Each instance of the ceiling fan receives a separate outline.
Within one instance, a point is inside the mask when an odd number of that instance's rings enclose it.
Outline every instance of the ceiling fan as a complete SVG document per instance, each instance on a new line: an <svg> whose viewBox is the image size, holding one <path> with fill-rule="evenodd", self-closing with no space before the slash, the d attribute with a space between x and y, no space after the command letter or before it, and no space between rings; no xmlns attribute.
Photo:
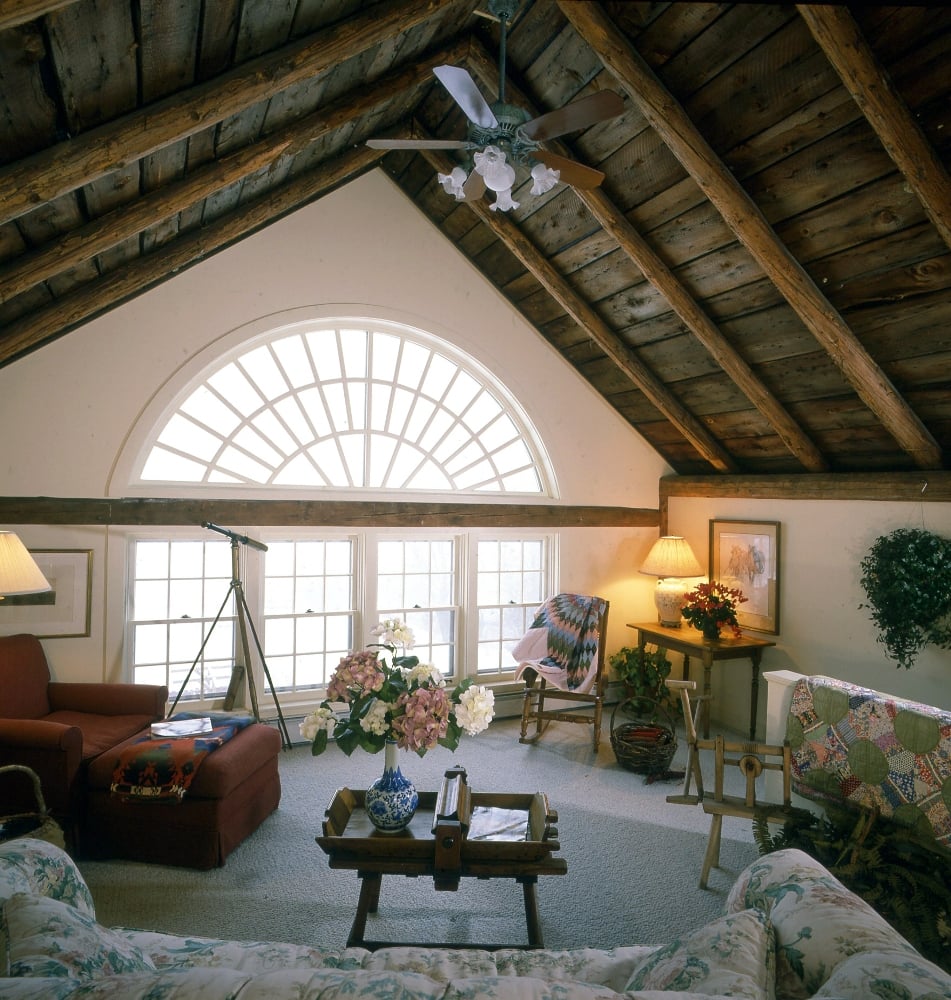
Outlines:
<svg viewBox="0 0 951 1000"><path fill-rule="evenodd" d="M503 211L520 207L512 198L512 188L516 180L515 164L530 166L533 183L531 194L543 194L561 181L578 188L596 188L605 177L602 172L541 148L540 143L619 115L623 110L623 98L611 91L601 91L574 101L561 108L533 118L525 109L506 103L505 96L507 27L519 6L519 0L488 0L488 12L500 25L499 85L497 101L489 104L466 69L447 65L435 67L433 72L469 120L466 140L414 139L369 139L365 145L378 149L459 149L471 152L472 170L457 166L448 174L438 173L438 179L447 192L462 200L480 197L487 188L496 193L496 202L489 207Z"/></svg>

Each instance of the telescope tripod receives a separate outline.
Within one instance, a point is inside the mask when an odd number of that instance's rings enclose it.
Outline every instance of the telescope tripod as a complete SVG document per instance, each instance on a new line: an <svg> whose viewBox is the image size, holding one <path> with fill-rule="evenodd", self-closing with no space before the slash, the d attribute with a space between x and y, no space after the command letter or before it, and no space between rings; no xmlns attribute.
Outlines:
<svg viewBox="0 0 951 1000"><path fill-rule="evenodd" d="M292 745L287 727L257 632L250 614L239 573L238 547L241 542L266 551L264 544L206 522L202 526L229 536L231 544L232 576L229 588L168 713L171 717L228 603L230 597L234 594L236 618L238 625L243 663L236 657L223 707L225 711L232 711L242 678L247 677L249 698L254 718L261 722L255 681L251 666L251 658L248 633L253 637L263 670L272 694L278 718L278 727L282 737L283 749L288 750Z"/></svg>

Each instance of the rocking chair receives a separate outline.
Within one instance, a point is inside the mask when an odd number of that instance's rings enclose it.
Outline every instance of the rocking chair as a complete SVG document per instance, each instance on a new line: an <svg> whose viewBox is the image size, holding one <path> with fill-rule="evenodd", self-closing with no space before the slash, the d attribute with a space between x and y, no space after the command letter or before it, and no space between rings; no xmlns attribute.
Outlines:
<svg viewBox="0 0 951 1000"><path fill-rule="evenodd" d="M599 597L564 593L549 599L540 607L529 630L512 652L518 663L515 677L525 679L520 743L532 743L538 740L550 723L556 720L593 726L593 747L596 753L599 748L603 702L606 684L604 642L606 631L609 602ZM546 709L546 696L560 701L577 702L591 706L591 712ZM534 722L535 732L529 736L529 728Z"/></svg>

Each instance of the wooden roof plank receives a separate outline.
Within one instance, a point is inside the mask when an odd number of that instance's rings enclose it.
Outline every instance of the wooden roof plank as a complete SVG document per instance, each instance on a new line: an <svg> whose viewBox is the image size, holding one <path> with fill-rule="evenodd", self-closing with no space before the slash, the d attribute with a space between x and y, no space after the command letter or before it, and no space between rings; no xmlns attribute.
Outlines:
<svg viewBox="0 0 951 1000"><path fill-rule="evenodd" d="M938 443L794 257L778 239L754 201L749 197L639 54L604 15L597 2L558 0L559 8L610 69L631 100L635 101L717 208L816 337L846 375L856 391L920 468L941 468L943 453Z"/></svg>
<svg viewBox="0 0 951 1000"><path fill-rule="evenodd" d="M817 42L879 137L883 145L921 201L926 213L951 248L951 178L884 70L879 65L855 21L845 6L798 5L797 9Z"/></svg>

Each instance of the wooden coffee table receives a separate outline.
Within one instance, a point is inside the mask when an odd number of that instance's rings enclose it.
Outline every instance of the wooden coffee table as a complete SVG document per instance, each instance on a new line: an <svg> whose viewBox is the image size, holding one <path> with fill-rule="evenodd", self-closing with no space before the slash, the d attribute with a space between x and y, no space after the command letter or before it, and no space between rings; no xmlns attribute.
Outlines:
<svg viewBox="0 0 951 1000"><path fill-rule="evenodd" d="M435 890L457 891L461 878L512 878L522 885L528 937L528 944L455 944L431 942L411 942L459 948L544 948L535 889L538 876L567 874L567 861L552 854L560 849L555 824L557 819L544 794L468 793L472 808L463 819L438 816L437 792L419 792L419 809L407 829L398 833L380 833L373 828L364 808L364 790L338 789L324 815L323 834L315 839L328 856L330 868L356 870L361 883L357 910L346 945L370 949L411 943L365 940L367 914L377 912L383 875L432 876Z"/></svg>

